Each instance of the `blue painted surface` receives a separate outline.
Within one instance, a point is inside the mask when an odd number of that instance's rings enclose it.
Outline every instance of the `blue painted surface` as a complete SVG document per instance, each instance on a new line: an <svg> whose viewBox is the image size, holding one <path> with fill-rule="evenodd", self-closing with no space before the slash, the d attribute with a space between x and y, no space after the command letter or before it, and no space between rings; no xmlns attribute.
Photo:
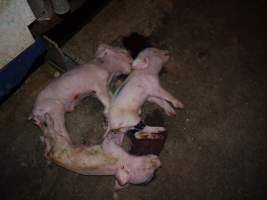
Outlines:
<svg viewBox="0 0 267 200"><path fill-rule="evenodd" d="M43 38L39 37L35 40L35 43L25 50L9 63L4 67L0 70L0 102L17 87L27 75L31 69L35 61L47 50L45 42Z"/></svg>

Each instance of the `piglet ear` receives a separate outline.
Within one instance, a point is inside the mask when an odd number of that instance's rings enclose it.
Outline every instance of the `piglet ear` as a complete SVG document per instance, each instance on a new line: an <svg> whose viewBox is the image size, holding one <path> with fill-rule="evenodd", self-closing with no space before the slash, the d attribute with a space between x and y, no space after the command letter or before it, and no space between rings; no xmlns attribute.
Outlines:
<svg viewBox="0 0 267 200"><path fill-rule="evenodd" d="M127 184L129 180L129 174L128 170L127 170L123 167L121 168L117 171L116 175L115 175L118 182L120 186L123 186Z"/></svg>
<svg viewBox="0 0 267 200"><path fill-rule="evenodd" d="M137 58L134 60L132 65L133 69L144 69L148 67L148 64L149 60L146 56L145 58Z"/></svg>
<svg viewBox="0 0 267 200"><path fill-rule="evenodd" d="M101 58L108 54L110 49L110 46L106 44L100 44L97 49L96 52L96 56L97 58Z"/></svg>

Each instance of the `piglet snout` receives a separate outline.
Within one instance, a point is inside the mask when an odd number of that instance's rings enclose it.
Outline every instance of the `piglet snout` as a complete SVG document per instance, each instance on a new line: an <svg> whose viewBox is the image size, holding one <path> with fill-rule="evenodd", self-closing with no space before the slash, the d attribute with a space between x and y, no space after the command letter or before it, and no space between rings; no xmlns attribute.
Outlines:
<svg viewBox="0 0 267 200"><path fill-rule="evenodd" d="M168 50L163 50L163 55L166 56L170 56L170 54Z"/></svg>
<svg viewBox="0 0 267 200"><path fill-rule="evenodd" d="M160 56L163 61L167 62L169 60L170 56L170 54L168 50L161 50L160 52Z"/></svg>

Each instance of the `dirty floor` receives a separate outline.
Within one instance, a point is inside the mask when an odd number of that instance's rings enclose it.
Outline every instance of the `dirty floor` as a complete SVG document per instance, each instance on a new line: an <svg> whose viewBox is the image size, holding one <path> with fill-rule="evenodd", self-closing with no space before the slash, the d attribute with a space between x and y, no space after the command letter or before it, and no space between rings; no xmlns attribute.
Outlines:
<svg viewBox="0 0 267 200"><path fill-rule="evenodd" d="M266 180L267 158L266 147L267 121L266 117L267 85L265 70L267 66L265 18L264 1L228 1L167 1L156 0L136 1L114 0L92 21L64 45L63 49L69 54L85 62L92 57L96 45L102 42L119 45L122 37L132 32L138 32L150 37L154 46L168 48L173 56L166 67L167 72L161 75L162 85L185 104L185 109L177 111L176 117L168 117L155 105L145 104L144 116L154 112L161 112L161 116L168 130L168 136L163 150L160 155L162 166L157 172L156 177L148 186L131 186L121 192L113 193L112 188L114 179L110 177L84 176L70 172L46 161L43 156L43 145L40 140L41 131L27 119L37 94L54 78L55 70L46 63L42 64L12 96L0 106L0 199L21 199L63 199L67 200L98 199L156 200L223 199L263 199ZM104 132L103 127L102 105L92 96L82 102L73 113L66 114L67 127L75 143L88 143L97 138Z"/></svg>

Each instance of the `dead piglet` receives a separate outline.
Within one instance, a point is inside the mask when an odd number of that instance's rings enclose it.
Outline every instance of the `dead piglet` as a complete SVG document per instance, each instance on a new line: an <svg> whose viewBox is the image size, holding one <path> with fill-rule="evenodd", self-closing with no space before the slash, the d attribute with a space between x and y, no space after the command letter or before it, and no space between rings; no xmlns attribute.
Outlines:
<svg viewBox="0 0 267 200"><path fill-rule="evenodd" d="M39 94L34 105L31 118L33 118L36 124L39 125L43 122L45 113L49 113L55 120L55 125L57 130L65 129L64 118L64 114L67 110L69 112L74 110L75 106L85 97L93 93L95 93L97 97L105 107L104 113L106 113L109 107L110 101L110 95L108 91L108 85L113 75L126 74L130 73L132 60L127 51L120 48L102 44L97 49L96 54L96 58L90 62L67 72L54 80L45 88Z"/></svg>
<svg viewBox="0 0 267 200"><path fill-rule="evenodd" d="M130 129L133 129L136 125L140 124L141 118L140 119L141 108L145 101L149 101L158 105L164 110L168 116L177 114L173 108L184 108L183 104L168 92L161 87L159 80L159 73L163 66L169 59L169 55L168 51L154 48L147 48L140 53L133 63L133 71L118 90L113 95L108 115L109 128L112 130L119 130L124 133ZM154 139L158 138L157 133L164 131L165 127L158 127L144 126L143 130L141 130L135 133L135 137L140 139L144 138L149 139Z"/></svg>
<svg viewBox="0 0 267 200"><path fill-rule="evenodd" d="M138 184L145 183L151 180L156 169L160 167L161 164L158 156L153 155L139 156L133 156L124 151L120 146L116 144L116 135L110 134L107 136L101 145L87 146L84 145L80 146L75 146L64 137L61 136L69 133L63 134L56 130L53 120L48 114L45 114L45 125L40 126L43 130L46 146L46 157L60 166L80 174L87 175L114 175L116 179L115 185L115 189L120 189L130 184Z"/></svg>

